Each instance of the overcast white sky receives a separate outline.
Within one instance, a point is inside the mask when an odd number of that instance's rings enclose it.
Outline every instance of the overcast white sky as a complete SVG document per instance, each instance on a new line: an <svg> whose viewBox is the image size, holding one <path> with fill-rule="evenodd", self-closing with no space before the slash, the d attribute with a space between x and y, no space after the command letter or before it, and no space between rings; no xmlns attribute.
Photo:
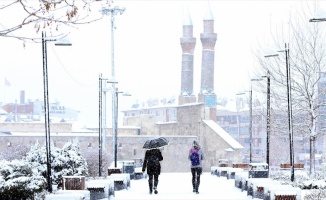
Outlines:
<svg viewBox="0 0 326 200"><path fill-rule="evenodd" d="M196 96L199 92L200 82L201 50L200 34L203 30L203 17L207 9L208 1L160 1L116 0L114 5L124 6L127 10L121 15L116 15L115 44L115 69L119 89L123 91L130 91L132 97L119 97L119 107L124 110L137 100L143 101L149 98L162 97L170 98L174 95L176 99L180 93L181 71L181 59L182 53L180 43L185 6L189 8L194 28L194 36L197 40L195 51L195 66L194 89ZM248 89L252 67L256 65L253 59L252 51L256 50L258 43L263 44L268 43L270 36L270 27L281 26L286 27L291 11L307 2L304 1L232 1L217 0L209 2L215 21L215 31L217 35L217 40L215 48L215 91L218 97L234 97L237 92ZM101 72L105 78L111 76L111 33L110 18L106 17L97 23L80 26L76 29L72 29L69 38L74 45L70 47L58 47L48 43L49 97L51 102L58 100L63 105L81 111L81 119L84 123L94 126L98 125L98 77ZM0 82L0 101L8 103L19 99L19 91L25 90L27 100L43 99L42 64L42 49L41 44L27 43L25 49L22 42L14 39L6 38L0 38L0 51L1 55L0 66L0 80L7 78L11 85L10 87L4 87L4 81ZM0 22L4 25L9 16L0 18ZM94 7L93 14L100 14ZM10 15L14 18L16 14L11 11ZM111 104L110 98L107 105Z"/></svg>

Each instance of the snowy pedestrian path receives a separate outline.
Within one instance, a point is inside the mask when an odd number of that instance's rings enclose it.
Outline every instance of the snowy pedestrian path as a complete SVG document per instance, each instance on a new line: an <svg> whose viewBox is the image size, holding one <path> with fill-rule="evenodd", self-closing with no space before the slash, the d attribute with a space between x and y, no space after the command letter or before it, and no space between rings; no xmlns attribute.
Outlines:
<svg viewBox="0 0 326 200"><path fill-rule="evenodd" d="M158 191L157 195L153 194L149 194L148 179L131 180L131 186L128 190L124 190L116 191L115 194L114 200L172 200L237 200L241 200L252 199L252 197L247 195L246 191L241 192L241 189L235 187L234 183L234 179L226 179L226 177L218 177L209 173L203 173L201 177L201 181L199 189L200 194L196 194L192 192L191 173L161 173L159 178Z"/></svg>

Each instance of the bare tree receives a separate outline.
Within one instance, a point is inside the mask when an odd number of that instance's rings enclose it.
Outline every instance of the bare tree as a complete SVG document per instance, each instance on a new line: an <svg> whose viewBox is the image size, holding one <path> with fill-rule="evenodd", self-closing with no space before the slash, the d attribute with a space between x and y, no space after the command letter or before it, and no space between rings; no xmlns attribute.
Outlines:
<svg viewBox="0 0 326 200"><path fill-rule="evenodd" d="M287 49L289 53L290 79L290 90L292 106L292 114L293 118L292 122L294 138L310 138L310 174L313 175L315 171L315 149L316 137L324 133L326 127L320 127L318 124L323 115L319 110L325 106L326 101L320 101L320 97L326 95L325 87L323 88L319 87L322 72L326 70L325 60L326 56L326 48L324 39L326 35L323 26L326 26L326 24L313 23L309 23L309 20L317 8L317 4L310 5L311 2L303 2L301 10L295 10L289 18L288 27L274 27L272 33L273 45L276 45L277 50L283 50ZM279 52L279 57L265 59L264 55L267 49L267 45L263 47L259 44L261 51L255 53L259 66L257 69L257 75L265 75L269 71L271 79L271 96L273 100L272 106L274 110L284 111L278 114L278 119L274 121L271 128L283 134L287 134L288 126L284 117L287 116L287 86L286 57L285 53ZM261 85L261 90L265 91L265 86ZM289 44L289 46L284 46L284 44Z"/></svg>
<svg viewBox="0 0 326 200"><path fill-rule="evenodd" d="M11 161L15 159L21 159L25 157L27 153L30 149L25 145L18 145L14 147L9 147L4 150L4 151L0 153L0 158L2 161L2 159Z"/></svg>
<svg viewBox="0 0 326 200"><path fill-rule="evenodd" d="M34 34L43 29L49 29L53 35L60 35L59 32L63 34L61 29L66 26L74 26L80 24L86 24L101 18L101 16L93 17L89 17L95 2L100 0L31 0L33 1L25 0L7 0L5 1L0 1L0 37L11 37L23 40L39 40L39 38L30 33L30 30L34 30ZM109 7L113 0L107 0L106 2ZM99 12L99 10L94 10L94 12Z"/></svg>
<svg viewBox="0 0 326 200"><path fill-rule="evenodd" d="M82 152L83 157L86 159L88 166L88 170L89 176L94 177L98 177L99 175L99 159L98 154L99 156L99 150L96 148L86 148L88 149L84 149ZM109 166L109 154L107 151L103 151L102 159L101 164L102 162L101 171L103 177L107 176L107 170Z"/></svg>

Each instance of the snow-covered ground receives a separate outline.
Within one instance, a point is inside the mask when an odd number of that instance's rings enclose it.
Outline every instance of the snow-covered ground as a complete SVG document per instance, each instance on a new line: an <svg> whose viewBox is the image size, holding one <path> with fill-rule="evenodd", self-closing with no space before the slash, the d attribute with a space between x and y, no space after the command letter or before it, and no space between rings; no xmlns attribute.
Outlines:
<svg viewBox="0 0 326 200"><path fill-rule="evenodd" d="M226 177L218 177L209 173L203 173L201 177L201 181L199 189L200 194L196 194L192 192L191 173L161 173L159 179L158 190L158 194L149 194L148 179L131 180L131 186L128 190L124 190L116 191L115 194L114 200L172 200L229 200L239 200L254 199L250 196L247 196L247 191L241 192L241 189L235 187L234 183L234 179L226 179Z"/></svg>

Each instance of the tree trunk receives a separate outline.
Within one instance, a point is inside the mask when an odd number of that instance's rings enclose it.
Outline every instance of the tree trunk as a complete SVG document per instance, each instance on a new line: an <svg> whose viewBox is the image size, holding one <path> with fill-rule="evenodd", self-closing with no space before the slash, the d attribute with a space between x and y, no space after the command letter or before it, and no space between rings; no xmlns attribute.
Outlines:
<svg viewBox="0 0 326 200"><path fill-rule="evenodd" d="M315 151L316 137L313 137L312 146L312 155L313 159L312 157L313 165L313 174L314 176L312 177L315 177Z"/></svg>
<svg viewBox="0 0 326 200"><path fill-rule="evenodd" d="M309 170L310 174L310 177L313 178L314 178L315 174L315 136L310 136L310 172Z"/></svg>

